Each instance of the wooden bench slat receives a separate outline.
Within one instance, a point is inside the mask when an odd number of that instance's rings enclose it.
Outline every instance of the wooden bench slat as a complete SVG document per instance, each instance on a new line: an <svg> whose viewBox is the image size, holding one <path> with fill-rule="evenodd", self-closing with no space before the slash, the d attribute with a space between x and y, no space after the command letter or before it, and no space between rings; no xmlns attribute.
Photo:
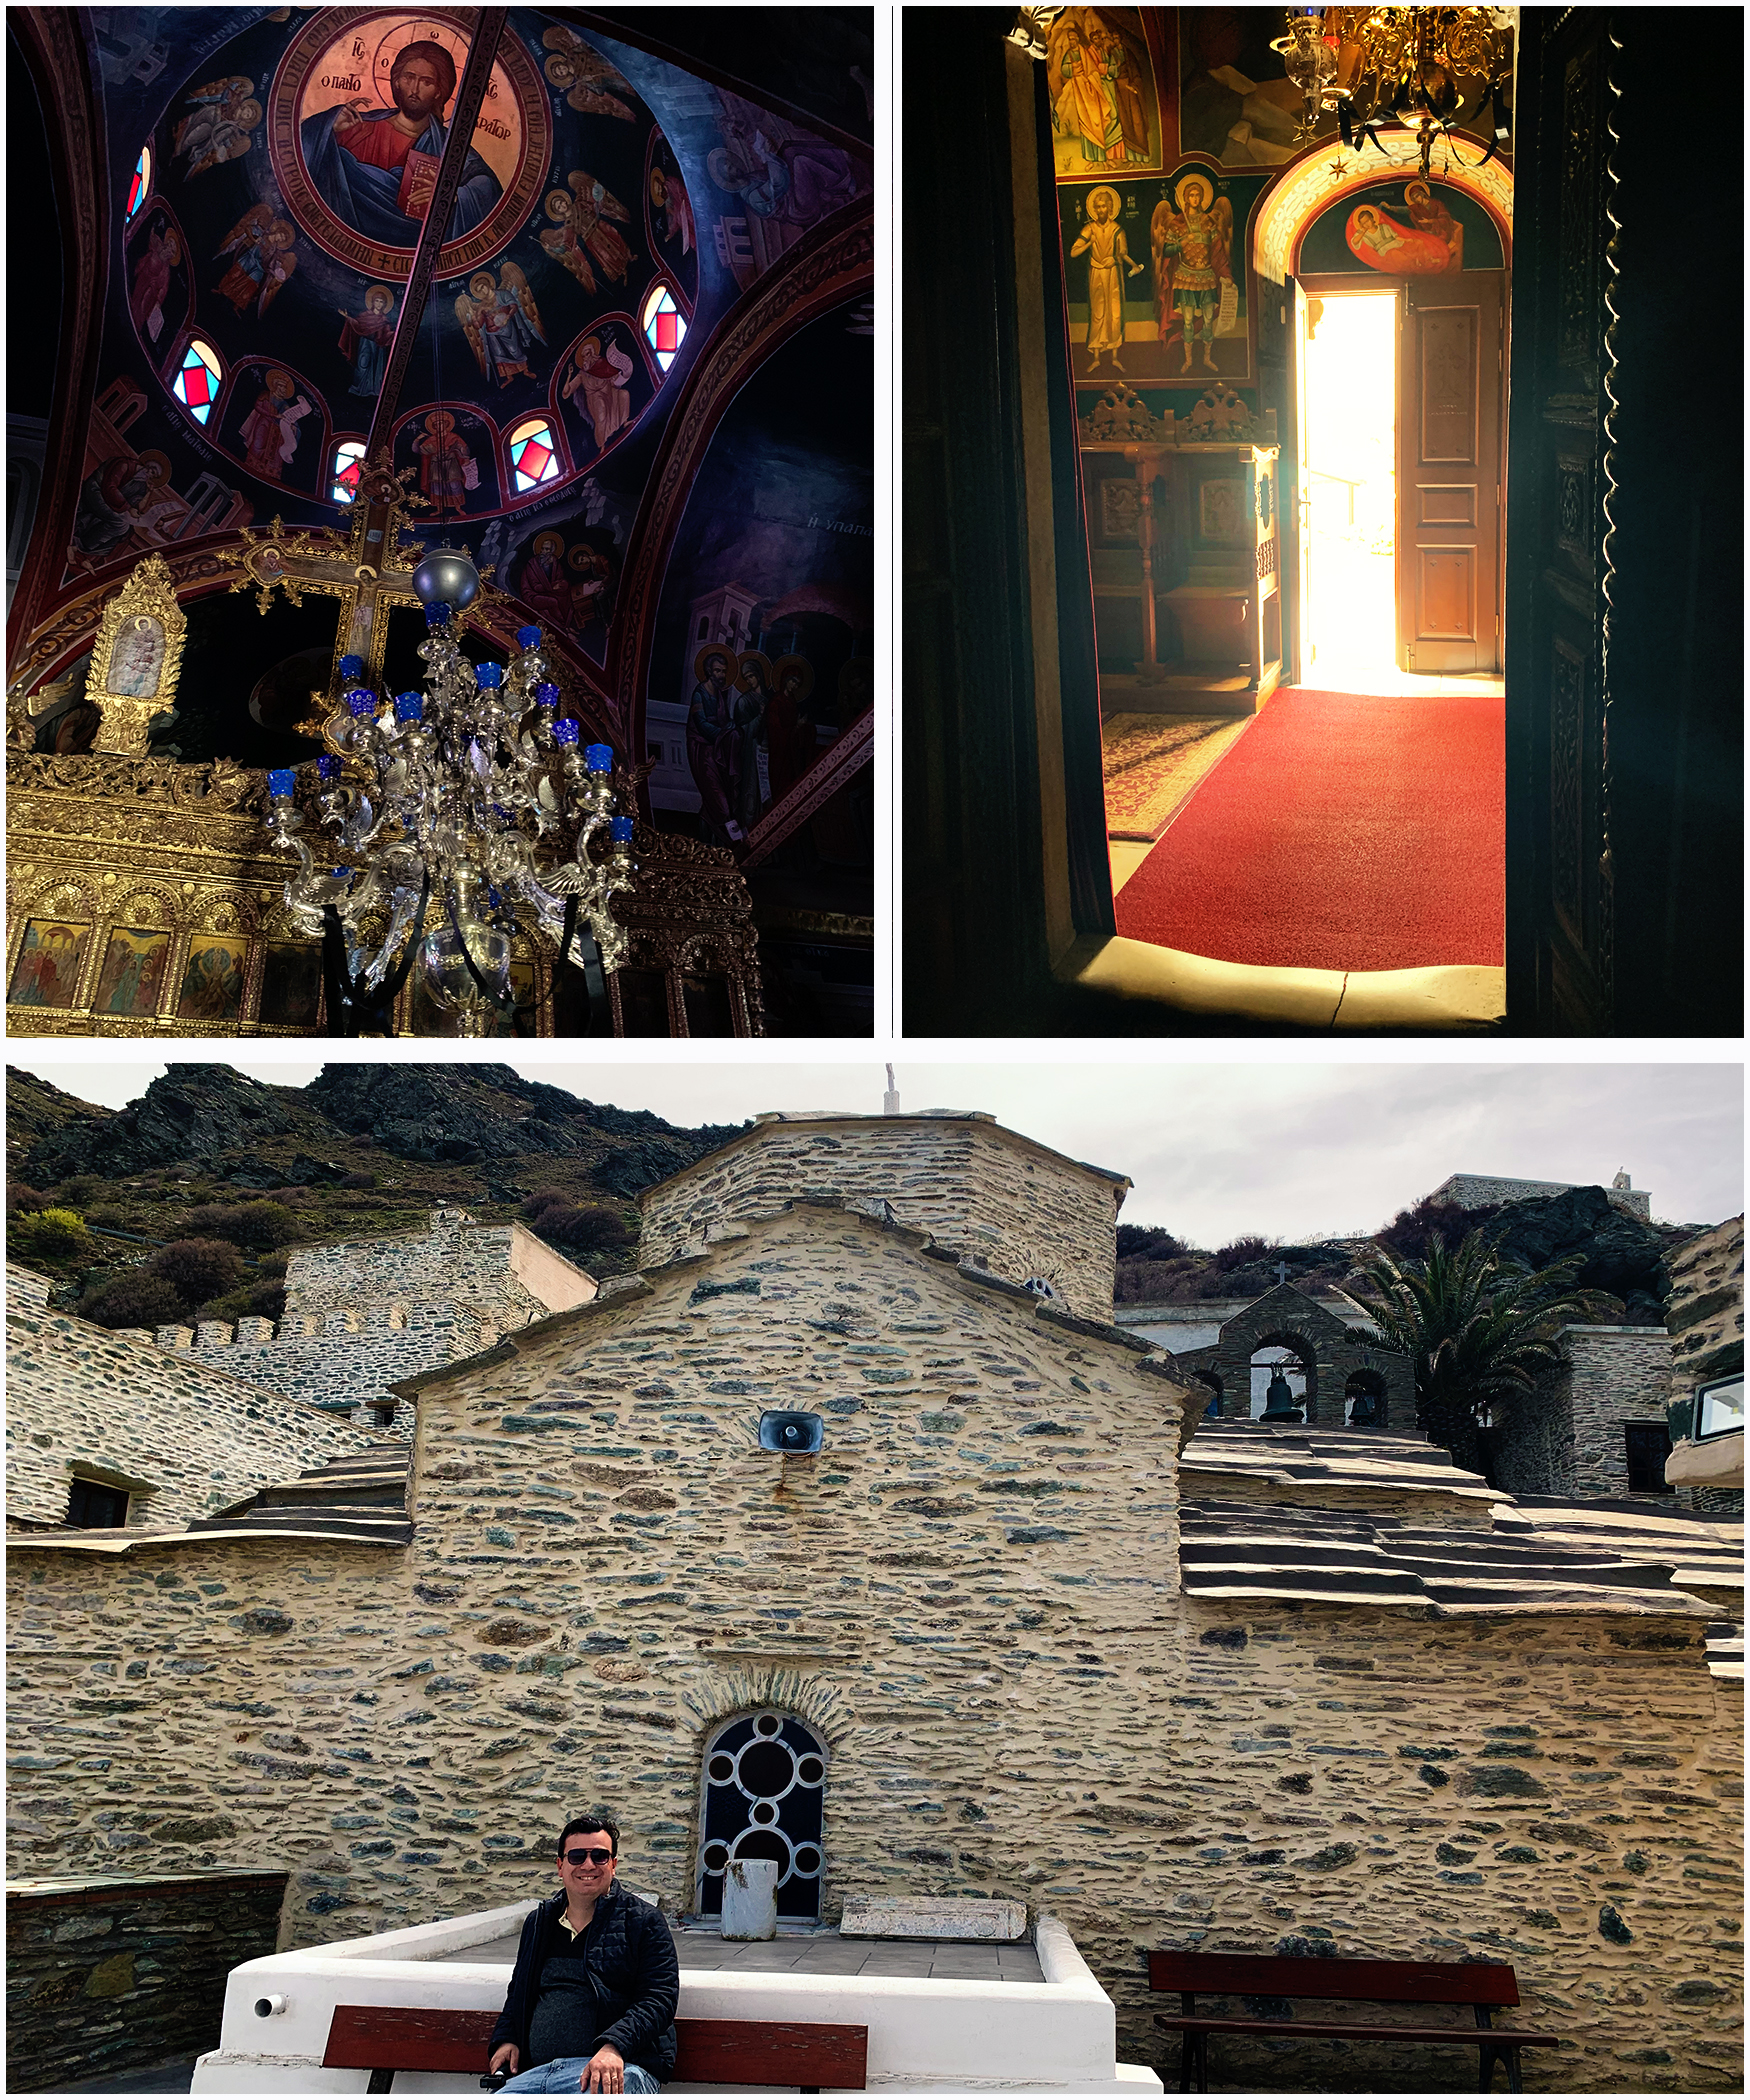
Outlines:
<svg viewBox="0 0 1750 2100"><path fill-rule="evenodd" d="M337 2005L334 2009L323 2061L324 2068L392 2069L486 2073L490 2036L499 2016L496 2011L457 2009Z"/></svg>
<svg viewBox="0 0 1750 2100"><path fill-rule="evenodd" d="M867 2026L853 2024L685 2018L677 2019L678 2058L672 2077L698 2083L864 2089L867 2075ZM388 2071L485 2072L497 2011L376 2006L335 2006L323 2061L324 2067Z"/></svg>
<svg viewBox="0 0 1750 2100"><path fill-rule="evenodd" d="M679 2049L673 2078L690 2082L863 2089L867 2083L867 2025L684 2018L676 2021Z"/></svg>
<svg viewBox="0 0 1750 2100"><path fill-rule="evenodd" d="M1509 2006L1520 2003L1513 1967L1496 1963L1401 1962L1309 1957L1279 1957L1151 1951L1148 1958L1151 1989L1211 1994Z"/></svg>
<svg viewBox="0 0 1750 2100"><path fill-rule="evenodd" d="M1155 2025L1171 2031L1198 2033L1266 2034L1270 2036L1451 2043L1467 2046L1559 2047L1558 2036L1524 2030L1446 2025L1419 2026L1290 2020L1268 2020L1156 2014Z"/></svg>

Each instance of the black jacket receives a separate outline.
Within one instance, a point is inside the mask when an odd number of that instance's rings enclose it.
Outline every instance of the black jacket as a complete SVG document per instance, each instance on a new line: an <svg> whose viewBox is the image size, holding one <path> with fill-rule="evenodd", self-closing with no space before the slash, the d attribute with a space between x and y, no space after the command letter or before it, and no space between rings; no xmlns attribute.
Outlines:
<svg viewBox="0 0 1750 2100"><path fill-rule="evenodd" d="M610 2042L627 2062L637 2064L662 2082L672 2075L678 2047L673 2021L678 2003L679 1967L670 1928L657 1909L614 1881L600 1899L580 1942L601 2019L596 2046ZM541 1946L550 1922L566 1907L564 1890L531 1911L525 1919L505 2007L493 2031L489 2050L511 2041L519 2050L519 2069L528 2070L529 2031L538 1993Z"/></svg>

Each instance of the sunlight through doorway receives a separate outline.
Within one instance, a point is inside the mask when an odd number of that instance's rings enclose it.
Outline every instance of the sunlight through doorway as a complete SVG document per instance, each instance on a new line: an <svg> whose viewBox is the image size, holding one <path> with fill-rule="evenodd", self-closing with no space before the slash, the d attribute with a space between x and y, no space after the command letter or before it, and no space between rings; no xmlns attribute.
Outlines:
<svg viewBox="0 0 1750 2100"><path fill-rule="evenodd" d="M1394 290L1329 297L1303 295L1303 417L1301 509L1303 577L1303 684L1341 688L1347 678L1376 678L1397 669L1395 549L1396 516L1397 298Z"/></svg>

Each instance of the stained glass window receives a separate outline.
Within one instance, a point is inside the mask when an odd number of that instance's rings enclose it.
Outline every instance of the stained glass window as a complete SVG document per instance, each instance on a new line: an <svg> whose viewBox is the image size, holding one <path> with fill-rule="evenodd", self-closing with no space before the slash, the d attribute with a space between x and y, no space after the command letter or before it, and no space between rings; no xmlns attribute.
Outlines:
<svg viewBox="0 0 1750 2100"><path fill-rule="evenodd" d="M131 220L148 194L151 184L151 150L149 145L142 149L132 176L124 216L124 223Z"/></svg>
<svg viewBox="0 0 1750 2100"><path fill-rule="evenodd" d="M559 477L560 468L551 428L545 420L536 419L520 425L512 432L509 447L515 493L520 494Z"/></svg>
<svg viewBox="0 0 1750 2100"><path fill-rule="evenodd" d="M345 441L336 446L331 481L331 501L344 504L349 503L355 498L362 472L365 449L363 442Z"/></svg>
<svg viewBox="0 0 1750 2100"><path fill-rule="evenodd" d="M674 361L686 334L686 322L667 287L659 283L645 299L642 317L642 326L660 367L666 373Z"/></svg>
<svg viewBox="0 0 1750 2100"><path fill-rule="evenodd" d="M221 380L221 368L217 353L199 337L191 338L182 366L174 382L174 392L200 424L206 423L218 394Z"/></svg>

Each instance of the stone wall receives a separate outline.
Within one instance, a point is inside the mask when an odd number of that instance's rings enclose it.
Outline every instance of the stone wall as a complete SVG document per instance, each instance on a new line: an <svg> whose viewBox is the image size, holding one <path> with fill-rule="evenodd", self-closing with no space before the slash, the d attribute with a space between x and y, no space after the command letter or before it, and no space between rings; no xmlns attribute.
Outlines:
<svg viewBox="0 0 1750 2100"><path fill-rule="evenodd" d="M1515 1202L1562 1195L1581 1185L1475 1175L1459 1173L1448 1177L1426 1200L1432 1202L1447 1202L1468 1207ZM1650 1221L1650 1191L1605 1186L1605 1194L1615 1206L1645 1221Z"/></svg>
<svg viewBox="0 0 1750 2100"><path fill-rule="evenodd" d="M232 1375L334 1411L352 1414L364 1425L411 1435L412 1412L388 1390L399 1380L492 1346L501 1331L589 1301L597 1284L520 1225L483 1227L461 1211L437 1211L427 1234L331 1243L293 1252L287 1266L285 1315L278 1325L264 1318L161 1327L156 1338L161 1348L207 1356L223 1350L223 1368Z"/></svg>
<svg viewBox="0 0 1750 2100"><path fill-rule="evenodd" d="M1624 1423L1662 1423L1670 1382L1671 1340L1662 1327L1571 1325L1560 1330L1561 1366L1540 1382L1535 1394L1511 1404L1493 1474L1507 1492L1621 1498L1630 1494Z"/></svg>
<svg viewBox="0 0 1750 2100"><path fill-rule="evenodd" d="M1016 1897L1061 1916L1119 2006L1120 2056L1161 2062L1141 1957L1151 1945L1268 1950L1301 1939L1372 1957L1512 1960L1533 2022L1573 2038L1526 2067L1542 2090L1737 2090L1741 1693L1707 1674L1705 1616L1529 1613L1435 1620L1416 1612L1184 1598L1178 1585L1176 1453L1190 1396L1102 1331L925 1254L919 1236L807 1208L773 1219L421 1383L410 1548L393 1556L326 1542L153 1545L101 1564L25 1541L9 1555L14 1839L26 1872L76 1872L105 1857L160 1869L247 1857L292 1870L282 1945L348 1936L542 1894L559 1823L588 1805L624 1818L629 1873L677 1910L691 1904L702 1744L723 1717L771 1703L804 1717L827 1741L825 1916L855 1892ZM1342 2084L1464 2090L1468 2058L1342 2058ZM758 1414L773 1404L819 1410L827 1440L816 1458L760 1452ZM1329 2049L1264 2066L1275 2087L1332 2077Z"/></svg>
<svg viewBox="0 0 1750 2100"><path fill-rule="evenodd" d="M129 1526L178 1524L237 1502L259 1488L371 1445L376 1439L297 1400L266 1391L203 1362L165 1353L142 1334L110 1331L45 1308L27 1271L19 1293L12 1288L20 1272L8 1269L7 1516L13 1525L62 1526L67 1522L70 1480L75 1472L130 1490Z"/></svg>
<svg viewBox="0 0 1750 2100"><path fill-rule="evenodd" d="M761 1117L749 1132L642 1195L641 1266L656 1267L685 1247L703 1245L708 1231L723 1220L763 1217L804 1196L853 1208L873 1207L1015 1283L1043 1277L1077 1315L1104 1320L1112 1318L1117 1212L1130 1183L1124 1178L1068 1159L978 1114L935 1110L919 1116Z"/></svg>
<svg viewBox="0 0 1750 2100"><path fill-rule="evenodd" d="M170 1878L105 1876L82 1882L12 1883L7 1887L7 2089L14 2092L48 2090L205 2051L218 2044L227 1976L235 1965L273 1953L285 1887L284 1873L217 1873Z"/></svg>
<svg viewBox="0 0 1750 2100"><path fill-rule="evenodd" d="M1677 1442L1692 1436L1693 1410L1689 1403L1696 1385L1742 1372L1744 1363L1743 1220L1741 1215L1687 1241L1670 1258L1672 1286L1665 1322L1673 1343L1669 1400L1671 1433ZM1681 1486L1678 1499L1705 1513L1742 1516L1742 1434L1737 1435L1735 1455L1722 1448L1711 1464L1727 1470L1735 1463L1736 1481Z"/></svg>

